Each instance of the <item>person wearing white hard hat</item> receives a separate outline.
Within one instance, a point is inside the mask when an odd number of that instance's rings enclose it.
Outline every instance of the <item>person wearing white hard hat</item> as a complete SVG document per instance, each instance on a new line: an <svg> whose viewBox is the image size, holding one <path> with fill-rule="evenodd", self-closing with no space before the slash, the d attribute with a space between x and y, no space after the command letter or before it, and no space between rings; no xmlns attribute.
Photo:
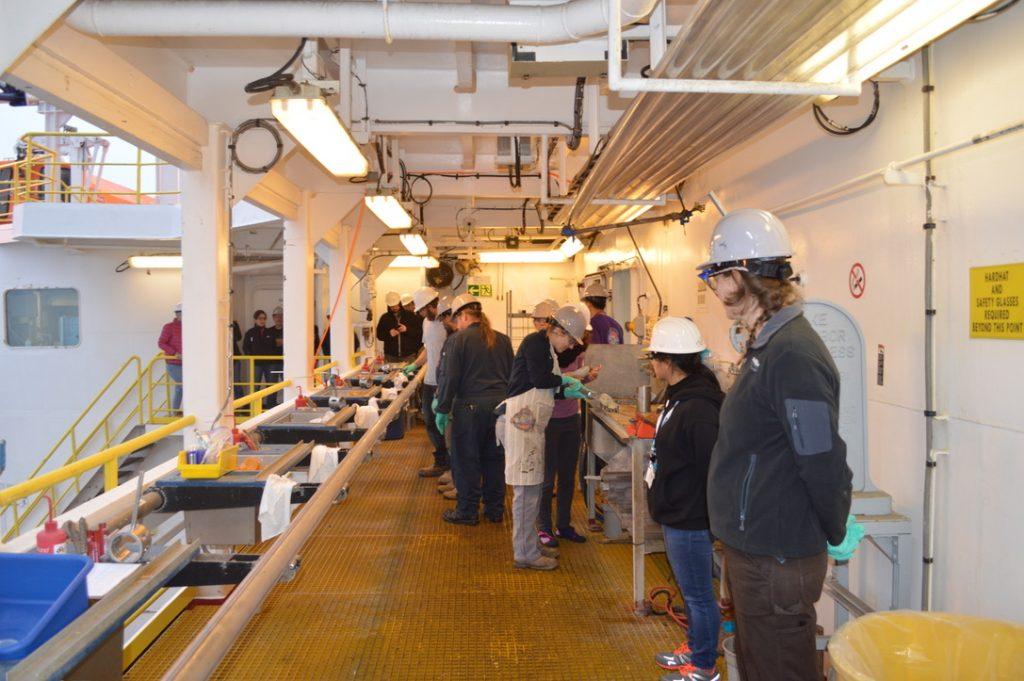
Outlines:
<svg viewBox="0 0 1024 681"><path fill-rule="evenodd" d="M696 324L688 318L666 317L655 323L647 351L655 377L666 384L664 404L656 423L656 434L645 479L648 489L648 507L651 518L662 525L666 554L683 598L689 626L685 642L673 651L656 654L657 665L678 672L670 677L694 681L714 681L719 678L716 668L720 616L712 582L712 537L710 533L707 504L707 475L710 458L718 433L718 418L724 395L714 374L701 360L706 347Z"/></svg>
<svg viewBox="0 0 1024 681"><path fill-rule="evenodd" d="M445 362L445 358L452 335L458 330L452 318L452 303L454 298L450 295L442 295L439 299L437 308L438 312L437 319L443 326L446 332L447 336L442 346L438 362L436 374L437 385L440 385L443 379L443 373ZM453 500L457 498L457 492L454 485L451 467L438 478L438 492L444 495L446 499ZM449 454L449 465L451 462L453 451L451 440L451 430L449 426L442 434L445 440ZM432 406L435 411L435 421L437 400L436 391Z"/></svg>
<svg viewBox="0 0 1024 681"><path fill-rule="evenodd" d="M498 420L497 433L505 448L505 479L513 488L513 536L514 568L550 570L558 567L557 550L541 546L535 534L545 470L545 432L557 397L581 398L585 395L581 381L561 374L555 354L582 343L587 324L586 315L574 306L563 306L548 317L547 328L527 335L521 343L514 359L504 413Z"/></svg>
<svg viewBox="0 0 1024 681"><path fill-rule="evenodd" d="M711 532L724 544L727 580L736 610L738 658L743 681L818 680L815 603L820 596L828 564L828 547L840 545L845 537L852 492L852 474L846 462L846 446L838 431L840 376L828 349L803 314L800 293L791 280L793 252L785 226L775 215L763 210L746 209L730 212L718 222L712 235L709 259L697 267L702 278L723 304L727 316L747 328L749 338L741 369L721 410L719 434L709 468L708 501Z"/></svg>
<svg viewBox="0 0 1024 681"><path fill-rule="evenodd" d="M531 313L533 325L536 331L545 330L548 326L548 320L558 309L558 305L553 299L544 299L535 304Z"/></svg>
<svg viewBox="0 0 1024 681"><path fill-rule="evenodd" d="M411 314L413 322L409 329L410 337L410 343L416 347L416 354L422 349L423 319L417 312L413 294L403 293L400 300L402 307Z"/></svg>
<svg viewBox="0 0 1024 681"><path fill-rule="evenodd" d="M589 340L590 344L622 344L624 340L624 334L622 326L615 319L608 315L605 311L610 294L606 287L599 281L593 281L584 288L581 297L589 312L592 330Z"/></svg>
<svg viewBox="0 0 1024 681"><path fill-rule="evenodd" d="M444 511L442 518L452 524L476 525L479 521L479 508L482 499L485 517L492 522L501 522L504 511L505 480L504 473L504 455L495 438L496 409L506 396L513 357L511 342L506 335L494 330L479 301L471 295L461 294L452 301L452 313L459 330L447 342L442 373L437 392L436 423L439 432L445 432L451 420L451 461L456 495L456 508Z"/></svg>
<svg viewBox="0 0 1024 681"><path fill-rule="evenodd" d="M174 412L180 412L182 396L182 305L179 301L174 307L173 312L174 318L163 326L158 341L158 347L164 355L167 376L173 388L170 404L170 409Z"/></svg>
<svg viewBox="0 0 1024 681"><path fill-rule="evenodd" d="M439 477L449 469L449 455L444 435L436 428L436 417L433 407L437 384L437 367L443 345L447 339L448 333L442 322L437 319L440 296L434 288L424 287L413 293L413 310L424 319L423 324L424 347L415 360L403 368L403 372L409 377L426 364L426 374L422 385L421 408L428 437L434 447L433 464L417 471L420 477Z"/></svg>
<svg viewBox="0 0 1024 681"><path fill-rule="evenodd" d="M380 316L376 328L376 336L383 344L385 360L391 363L410 361L419 352L420 342L414 342L412 330L416 327L416 321L414 315L403 308L400 295L396 292L389 292L384 299L388 310Z"/></svg>
<svg viewBox="0 0 1024 681"><path fill-rule="evenodd" d="M537 536L542 546L555 547L563 540L575 543L583 543L587 540L571 526L571 510L582 436L581 400L563 396L555 399L551 417L545 431L545 471L537 523ZM563 375L568 375L578 379L585 384L597 378L601 365L585 367L587 341L590 328L588 324L585 328L581 343L556 353L558 367ZM588 320L589 316L585 308L581 306L572 306ZM557 501L556 523L552 523L552 504Z"/></svg>

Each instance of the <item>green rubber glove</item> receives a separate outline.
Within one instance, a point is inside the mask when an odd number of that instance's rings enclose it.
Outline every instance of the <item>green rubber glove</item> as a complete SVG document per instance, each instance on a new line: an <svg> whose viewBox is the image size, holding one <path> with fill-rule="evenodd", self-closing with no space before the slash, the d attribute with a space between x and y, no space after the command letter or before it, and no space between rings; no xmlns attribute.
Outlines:
<svg viewBox="0 0 1024 681"><path fill-rule="evenodd" d="M410 363L404 367L401 371L406 377L410 377L415 374L419 367L414 363Z"/></svg>
<svg viewBox="0 0 1024 681"><path fill-rule="evenodd" d="M827 550L830 557L837 561L850 561L865 533L864 527L856 520L853 514L848 516L846 528L847 528L846 535L843 541L837 547L829 544Z"/></svg>
<svg viewBox="0 0 1024 681"><path fill-rule="evenodd" d="M431 406L431 411L436 414L437 412L438 402L438 398L434 397L432 401Z"/></svg>
<svg viewBox="0 0 1024 681"><path fill-rule="evenodd" d="M449 422L449 415L438 411L435 415L435 423L437 428L439 432L443 434L446 430Z"/></svg>
<svg viewBox="0 0 1024 681"><path fill-rule="evenodd" d="M587 397L587 394L580 380L572 377L563 376L563 397L571 399L583 399Z"/></svg>

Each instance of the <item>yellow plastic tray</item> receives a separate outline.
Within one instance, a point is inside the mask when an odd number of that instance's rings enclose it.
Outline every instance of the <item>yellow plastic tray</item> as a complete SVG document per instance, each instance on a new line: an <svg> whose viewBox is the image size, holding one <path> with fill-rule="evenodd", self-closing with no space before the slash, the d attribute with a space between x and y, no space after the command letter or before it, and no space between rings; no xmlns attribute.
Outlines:
<svg viewBox="0 0 1024 681"><path fill-rule="evenodd" d="M234 445L220 450L217 463L207 464L186 464L186 453L183 449L178 456L178 470L182 478L189 479L216 479L236 469L239 445Z"/></svg>

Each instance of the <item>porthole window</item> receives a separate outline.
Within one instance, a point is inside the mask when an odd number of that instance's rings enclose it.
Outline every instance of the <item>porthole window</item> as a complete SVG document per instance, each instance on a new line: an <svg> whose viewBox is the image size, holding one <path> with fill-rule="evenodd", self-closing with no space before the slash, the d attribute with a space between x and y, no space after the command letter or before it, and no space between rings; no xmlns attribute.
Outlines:
<svg viewBox="0 0 1024 681"><path fill-rule="evenodd" d="M5 328L5 339L8 346L15 347L70 347L79 345L79 296L77 290L70 288L39 288L35 289L13 289L6 291L4 298Z"/></svg>

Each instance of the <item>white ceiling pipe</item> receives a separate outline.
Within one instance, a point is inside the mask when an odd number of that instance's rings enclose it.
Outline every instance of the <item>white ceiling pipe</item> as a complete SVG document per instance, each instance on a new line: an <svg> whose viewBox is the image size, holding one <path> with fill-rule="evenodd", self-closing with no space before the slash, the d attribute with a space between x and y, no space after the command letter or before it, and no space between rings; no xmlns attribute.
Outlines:
<svg viewBox="0 0 1024 681"><path fill-rule="evenodd" d="M608 0L570 0L562 4L544 6L420 3L387 3L334 0L85 0L65 20L77 30L103 36L264 37L325 36L354 39L401 39L494 42L519 42L533 45L576 41L585 36L606 33L608 25ZM631 24L647 16L657 0L621 0L621 24Z"/></svg>

